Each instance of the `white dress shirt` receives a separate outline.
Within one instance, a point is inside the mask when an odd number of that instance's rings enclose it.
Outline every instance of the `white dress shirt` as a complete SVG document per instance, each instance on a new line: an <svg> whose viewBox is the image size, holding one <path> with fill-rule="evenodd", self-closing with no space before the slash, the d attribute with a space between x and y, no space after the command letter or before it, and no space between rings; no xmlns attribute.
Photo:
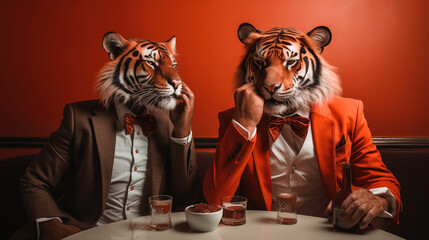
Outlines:
<svg viewBox="0 0 429 240"><path fill-rule="evenodd" d="M308 132L301 149L297 152L292 151L294 148L285 139L292 134L294 134L289 125L285 124L282 129L281 133L274 143L268 132L269 144L269 151L272 191L272 210L277 210L277 195L287 188L292 188L298 191L297 205L298 213L308 215L323 217L325 216L325 210L330 201L324 189L316 156L315 154L311 126L310 121ZM382 217L387 218L393 218L396 213L397 206L396 199L387 187L369 189L373 194L386 196L392 209L389 212L385 211ZM244 136L248 136L248 140L252 140L255 136L257 131L256 129L251 133L240 124L233 119L232 122ZM289 116L297 114L303 117L309 118L310 113L307 111L298 111Z"/></svg>
<svg viewBox="0 0 429 240"><path fill-rule="evenodd" d="M119 127L117 128L115 149L113 166L111 182L108 197L104 211L96 225L101 225L126 219L138 217L144 215L142 214L144 204L149 204L147 199L143 199L144 188L146 180L148 153L148 138L142 132L142 128L138 123L134 124L134 131L130 134L126 134L124 128L124 117L125 113L133 114L125 105L116 103L115 106L118 117ZM175 142L183 145L189 143L192 138L192 131L189 136L185 138L170 138Z"/></svg>

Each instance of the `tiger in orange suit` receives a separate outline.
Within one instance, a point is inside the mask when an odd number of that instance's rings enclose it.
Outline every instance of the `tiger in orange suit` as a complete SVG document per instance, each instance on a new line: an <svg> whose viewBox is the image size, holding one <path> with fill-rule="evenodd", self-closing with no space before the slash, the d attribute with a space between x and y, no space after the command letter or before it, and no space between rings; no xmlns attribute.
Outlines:
<svg viewBox="0 0 429 240"><path fill-rule="evenodd" d="M242 195L248 197L248 208L253 209L275 210L277 202L276 196L290 187L298 191L298 213L329 218L332 213L332 199L339 190L339 185L342 180L342 163L348 162L352 163L354 192L343 203L344 221L351 226L359 224L359 228L364 229L376 217L390 218L397 221L398 211L402 208L399 183L383 163L379 153L372 141L372 137L363 113L363 105L361 101L340 97L341 91L339 76L321 55L325 47L330 43L332 36L330 29L323 26L315 28L306 34L294 28L273 28L267 31L260 31L251 24L245 23L238 28L238 37L245 46L246 52L237 72L237 86L234 97L236 106L219 114L219 143L216 149L214 161L206 173L203 183L204 196L208 202L219 204L222 197L233 195Z"/></svg>

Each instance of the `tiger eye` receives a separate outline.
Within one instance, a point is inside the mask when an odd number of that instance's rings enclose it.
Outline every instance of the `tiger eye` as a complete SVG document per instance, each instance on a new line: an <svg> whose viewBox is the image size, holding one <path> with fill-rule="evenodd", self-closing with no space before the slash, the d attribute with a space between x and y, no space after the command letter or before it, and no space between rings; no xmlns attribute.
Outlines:
<svg viewBox="0 0 429 240"><path fill-rule="evenodd" d="M261 67L265 65L265 61L260 59L255 59L255 63L260 66L261 66Z"/></svg>
<svg viewBox="0 0 429 240"><path fill-rule="evenodd" d="M290 67L294 66L297 62L297 60L288 60L287 62L287 66Z"/></svg>

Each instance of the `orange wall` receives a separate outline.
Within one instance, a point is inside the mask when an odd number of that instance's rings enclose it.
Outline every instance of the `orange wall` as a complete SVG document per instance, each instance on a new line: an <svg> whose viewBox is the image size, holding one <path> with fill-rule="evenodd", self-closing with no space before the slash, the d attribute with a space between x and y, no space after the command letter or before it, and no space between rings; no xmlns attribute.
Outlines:
<svg viewBox="0 0 429 240"><path fill-rule="evenodd" d="M93 88L98 70L109 60L101 45L102 35L108 31L116 31L127 37L139 37L157 41L165 41L175 34L180 55L178 59L182 79L189 85L196 95L196 107L193 128L196 137L215 137L217 133L217 112L233 106L233 76L244 50L236 35L237 28L241 22L249 22L262 30L277 26L291 26L306 32L319 25L329 26L333 33L333 40L324 52L325 58L337 68L343 82L344 96L361 99L365 104L365 113L374 136L429 136L428 118L429 56L429 22L426 14L429 10L428 0L337 0L265 1L259 0L177 1L108 1L66 0L60 1L34 0L4 1L0 3L0 50L1 56L0 73L0 137L40 137L47 136L59 126L63 107L67 102L96 98Z"/></svg>

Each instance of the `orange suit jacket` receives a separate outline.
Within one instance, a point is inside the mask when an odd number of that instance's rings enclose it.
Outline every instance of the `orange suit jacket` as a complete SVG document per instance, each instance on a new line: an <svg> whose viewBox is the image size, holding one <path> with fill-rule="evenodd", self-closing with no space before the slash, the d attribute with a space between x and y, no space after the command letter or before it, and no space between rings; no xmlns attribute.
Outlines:
<svg viewBox="0 0 429 240"><path fill-rule="evenodd" d="M403 207L400 198L400 185L396 179L383 163L379 152L373 143L370 131L363 113L363 105L361 101L334 96L329 102L313 106L310 115L311 124L313 135L313 142L323 184L328 197L332 199L339 190L342 182L342 162L350 162L352 166L353 188L363 187L369 189L381 187L387 187L397 199L398 211ZM230 109L219 114L219 143L216 149L214 161L208 170L204 178L203 185L204 196L208 202L219 204L222 197L238 194L248 197L248 209L271 210L271 203L272 199L270 165L268 146L268 138L266 122L266 116L263 116L257 127L257 135L250 141L237 130L231 121L234 113L234 109Z"/></svg>

